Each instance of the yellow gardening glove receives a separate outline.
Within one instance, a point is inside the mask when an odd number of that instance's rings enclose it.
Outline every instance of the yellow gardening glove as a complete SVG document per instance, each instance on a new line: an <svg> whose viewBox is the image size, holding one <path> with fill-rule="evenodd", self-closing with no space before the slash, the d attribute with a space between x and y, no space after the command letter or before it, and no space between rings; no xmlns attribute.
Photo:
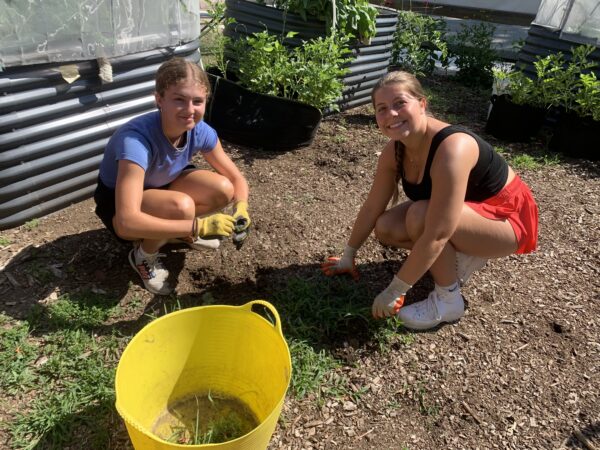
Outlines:
<svg viewBox="0 0 600 450"><path fill-rule="evenodd" d="M226 237L230 236L234 229L235 222L233 217L229 215L220 213L217 213L204 218L196 218L192 230L192 237L195 239L199 237L204 238L208 236L221 236Z"/></svg>
<svg viewBox="0 0 600 450"><path fill-rule="evenodd" d="M238 201L235 205L233 215L235 222L234 228L233 241L237 249L239 250L248 236L250 229L249 229L251 222L247 209L249 204L245 201Z"/></svg>
<svg viewBox="0 0 600 450"><path fill-rule="evenodd" d="M235 230L237 234L245 230L250 226L251 222L250 217L247 210L248 209L248 205L247 201L237 201L234 208L233 217L235 221Z"/></svg>

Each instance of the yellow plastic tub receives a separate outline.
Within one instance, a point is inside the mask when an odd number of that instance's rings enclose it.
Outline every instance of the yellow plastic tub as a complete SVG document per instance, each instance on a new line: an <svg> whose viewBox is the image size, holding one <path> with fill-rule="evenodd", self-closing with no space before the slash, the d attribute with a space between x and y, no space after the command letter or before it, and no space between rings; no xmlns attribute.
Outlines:
<svg viewBox="0 0 600 450"><path fill-rule="evenodd" d="M291 361L288 347L282 333L280 318L274 307L266 301L256 300L241 306L218 305L190 308L166 315L148 324L132 339L122 354L117 369L115 382L117 410L125 422L132 444L136 450L159 450L208 448L222 450L253 450L266 449L276 425L291 378ZM158 418L173 405L182 399L207 391L224 393L244 403L254 414L258 425L245 435L223 443L194 445L185 445L166 441L152 432ZM258 304L266 307L275 319L275 325L255 311Z"/></svg>

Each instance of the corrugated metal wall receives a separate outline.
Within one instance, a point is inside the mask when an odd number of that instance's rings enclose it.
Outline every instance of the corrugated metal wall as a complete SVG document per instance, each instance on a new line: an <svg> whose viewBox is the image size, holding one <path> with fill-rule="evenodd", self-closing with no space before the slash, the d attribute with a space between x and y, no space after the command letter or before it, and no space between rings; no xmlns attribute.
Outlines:
<svg viewBox="0 0 600 450"><path fill-rule="evenodd" d="M161 63L173 56L181 56L196 62L200 59L199 42L196 40L180 46L158 49L111 59L113 70L113 82L103 83L98 75L97 61L76 62L80 77L70 85L61 75L58 67L68 63L24 66L9 68L0 73L0 230L20 225L31 219L45 215L92 196L105 144L118 126L135 116L154 109L154 76Z"/></svg>
<svg viewBox="0 0 600 450"><path fill-rule="evenodd" d="M531 76L535 76L535 69L533 65L537 57L544 57L552 53L561 52L565 55L565 60L570 60L571 56L571 47L575 47L582 44L565 40L560 38L560 30L555 31L538 25L532 24L529 28L525 43L518 55L517 65L522 66L525 72ZM596 48L596 49L587 59L594 62L598 65L594 71L597 77L600 78L600 48Z"/></svg>
<svg viewBox="0 0 600 450"><path fill-rule="evenodd" d="M378 8L379 13L377 19L377 33L369 45L357 44L352 47L354 58L349 65L350 72L344 77L345 88L342 97L339 101L340 109L344 110L369 103L371 89L378 79L387 72L390 60L393 37L397 22L397 11L387 8ZM325 23L320 21L304 21L299 15L287 14L283 18L281 10L245 1L235 0L226 0L227 16L235 19L235 23L229 24L225 30L225 35L234 39L267 29L272 33L281 34L290 31L298 32L294 39L286 40L291 45L299 45L303 41L326 35Z"/></svg>

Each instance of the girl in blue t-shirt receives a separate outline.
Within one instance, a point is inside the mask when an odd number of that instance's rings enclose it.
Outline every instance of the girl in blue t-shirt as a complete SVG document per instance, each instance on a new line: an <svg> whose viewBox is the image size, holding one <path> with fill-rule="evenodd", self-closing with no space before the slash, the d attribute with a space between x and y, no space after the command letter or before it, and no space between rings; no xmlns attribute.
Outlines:
<svg viewBox="0 0 600 450"><path fill-rule="evenodd" d="M193 248L218 248L221 238L230 236L235 227L236 236L245 236L251 223L248 211L248 185L246 179L223 149L214 129L202 121L210 89L209 81L205 72L196 65L182 58L176 57L162 64L157 72L155 97L158 110L136 117L119 128L108 142L100 168L97 188L95 192L96 213L105 225L120 241L134 241L134 247L129 254L130 263L140 276L149 292L164 295L173 291L168 281L168 272L161 263L159 249L168 242L185 242ZM215 171L198 169L189 162L198 151ZM233 201L233 215L217 213Z"/></svg>

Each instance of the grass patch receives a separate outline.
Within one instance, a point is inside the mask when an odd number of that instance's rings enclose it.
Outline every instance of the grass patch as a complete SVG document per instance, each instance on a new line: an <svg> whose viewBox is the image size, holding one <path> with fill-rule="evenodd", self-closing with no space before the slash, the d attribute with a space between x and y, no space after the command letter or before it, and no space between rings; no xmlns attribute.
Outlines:
<svg viewBox="0 0 600 450"><path fill-rule="evenodd" d="M35 384L36 378L32 369L32 366L38 355L36 346L29 337L29 327L27 323L20 322L12 325L8 316L0 315L0 372L2 375L0 378L0 390L10 395L14 395L21 391L31 388Z"/></svg>
<svg viewBox="0 0 600 450"><path fill-rule="evenodd" d="M495 147L496 151L504 156L512 167L517 170L538 170L545 167L558 165L561 161L561 155L545 153L541 151L532 154L524 153L513 153L499 147Z"/></svg>
<svg viewBox="0 0 600 450"><path fill-rule="evenodd" d="M3 247L9 245L11 243L10 239L7 238L3 236L0 236L0 246Z"/></svg>
<svg viewBox="0 0 600 450"><path fill-rule="evenodd" d="M346 277L325 277L320 274L307 278L291 278L285 287L273 295L273 303L278 309L282 322L282 327L287 338L291 353L293 370L291 384L292 393L300 398L313 393L320 399L324 397L339 397L348 396L357 401L362 393L351 391L348 381L335 370L343 364L333 355L332 348L352 338L367 345L373 344L382 350L398 339L398 332L401 327L400 320L393 318L383 321L374 321L371 316L371 302L374 295L364 284L358 284ZM411 338L406 338L406 344L411 343Z"/></svg>
<svg viewBox="0 0 600 450"><path fill-rule="evenodd" d="M290 340L289 345L291 355L293 372L290 386L293 394L299 398L303 398L310 393L319 393L322 388L325 392L330 394L338 390L340 382L334 382L329 386L327 382L332 376L333 371L342 365L339 362L323 349L318 351L304 341Z"/></svg>
<svg viewBox="0 0 600 450"><path fill-rule="evenodd" d="M101 326L110 318L120 313L120 308L116 306L117 300L98 294L91 292L85 292L78 294L65 294L49 305L46 309L38 308L34 310L30 319L33 324L40 327L51 329L88 329Z"/></svg>
<svg viewBox="0 0 600 450"><path fill-rule="evenodd" d="M3 317L0 332L0 370L3 374L0 383L2 390L14 399L16 404L27 406L11 413L15 416L8 426L8 430L12 437L11 446L16 449L50 448L59 449L78 442L82 434L86 435L91 448L107 448L111 430L106 424L114 418L114 369L118 360L120 340L115 336L99 337L83 330L61 330L48 333L42 339L34 337L34 331L27 322L9 323L9 318Z"/></svg>
<svg viewBox="0 0 600 450"><path fill-rule="evenodd" d="M40 220L36 218L26 222L23 226L26 230L30 231L38 227L40 223Z"/></svg>

